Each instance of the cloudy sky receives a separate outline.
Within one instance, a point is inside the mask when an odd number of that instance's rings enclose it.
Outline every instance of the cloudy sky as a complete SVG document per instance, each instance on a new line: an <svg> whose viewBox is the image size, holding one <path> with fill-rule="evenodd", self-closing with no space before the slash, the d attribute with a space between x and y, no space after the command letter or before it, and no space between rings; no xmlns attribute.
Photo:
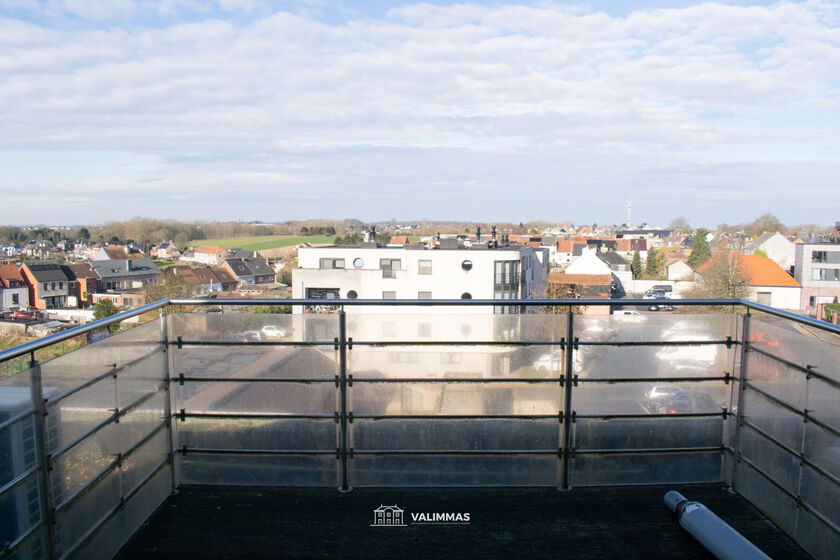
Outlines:
<svg viewBox="0 0 840 560"><path fill-rule="evenodd" d="M622 223L631 200L634 220L665 224L678 215L699 226L748 221L768 211L790 224L840 221L840 5L835 1L694 3L680 0L502 3L221 0L0 0L0 224L81 224L143 216L198 220L282 220L307 218L432 219Z"/></svg>

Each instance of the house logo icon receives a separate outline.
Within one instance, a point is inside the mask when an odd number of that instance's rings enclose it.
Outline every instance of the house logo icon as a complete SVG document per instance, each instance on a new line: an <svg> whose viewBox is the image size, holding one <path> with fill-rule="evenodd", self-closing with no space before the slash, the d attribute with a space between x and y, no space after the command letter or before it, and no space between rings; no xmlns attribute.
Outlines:
<svg viewBox="0 0 840 560"><path fill-rule="evenodd" d="M373 510L374 514L374 518L371 526L376 527L383 527L394 526L403 527L407 526L404 522L404 510L395 505L391 506L387 505L380 505L380 507Z"/></svg>

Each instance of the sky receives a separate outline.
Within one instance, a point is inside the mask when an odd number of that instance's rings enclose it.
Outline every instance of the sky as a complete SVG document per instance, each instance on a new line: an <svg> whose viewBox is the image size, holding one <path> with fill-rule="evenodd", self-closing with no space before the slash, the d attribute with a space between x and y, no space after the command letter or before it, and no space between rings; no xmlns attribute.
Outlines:
<svg viewBox="0 0 840 560"><path fill-rule="evenodd" d="M769 211L788 225L840 221L840 3L834 1L701 3L673 0L587 2L418 2L297 0L0 0L0 224L96 224L139 216L186 220L282 221L321 218L331 219L607 223L625 223L630 202L632 222L666 226L674 217L686 217L694 227L747 222Z"/></svg>

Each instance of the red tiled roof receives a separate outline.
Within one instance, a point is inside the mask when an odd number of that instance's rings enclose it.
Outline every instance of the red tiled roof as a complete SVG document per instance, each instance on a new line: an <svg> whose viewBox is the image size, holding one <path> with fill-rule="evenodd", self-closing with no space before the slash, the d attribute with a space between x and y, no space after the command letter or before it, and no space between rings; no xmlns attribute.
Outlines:
<svg viewBox="0 0 840 560"><path fill-rule="evenodd" d="M221 247L213 246L200 246L195 249L195 253L215 254L219 254L223 252L223 250Z"/></svg>
<svg viewBox="0 0 840 560"><path fill-rule="evenodd" d="M24 279L20 272L19 268L15 265L11 264L6 264L4 265L0 265L0 286L6 287L10 287L10 281L15 280L25 284Z"/></svg>
<svg viewBox="0 0 840 560"><path fill-rule="evenodd" d="M773 260L759 255L731 255L738 260L738 267L743 270L750 286L795 287L801 287L801 284L792 277ZM696 270L702 275L707 272L715 259L724 258L729 258L729 255L722 255L714 257Z"/></svg>
<svg viewBox="0 0 840 560"><path fill-rule="evenodd" d="M125 260L129 258L128 254L126 252L122 247L112 246L105 246L104 249L109 258L113 260Z"/></svg>
<svg viewBox="0 0 840 560"><path fill-rule="evenodd" d="M408 243L408 237L403 235L399 236L392 236L390 239L389 243L392 244L404 244Z"/></svg>

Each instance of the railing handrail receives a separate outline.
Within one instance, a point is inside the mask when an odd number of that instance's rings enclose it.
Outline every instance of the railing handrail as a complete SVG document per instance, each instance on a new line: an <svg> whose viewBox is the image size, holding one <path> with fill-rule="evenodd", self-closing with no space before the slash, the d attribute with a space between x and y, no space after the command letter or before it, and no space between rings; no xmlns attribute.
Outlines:
<svg viewBox="0 0 840 560"><path fill-rule="evenodd" d="M624 299L585 298L577 299L552 299L548 298L507 300L485 299L427 299L419 300L397 299L294 299L272 298L243 299L221 298L172 298L157 301L39 339L0 352L0 363L148 312L158 310L170 305L256 306L261 305L278 305L301 306L313 305L328 306L356 306L423 307L438 306L442 307L463 306L535 306L539 307L554 306L561 307L617 305L623 306L658 305L685 306L741 306L773 315L840 335L840 326L807 317L801 315L745 300L728 298L706 299L644 299L640 298Z"/></svg>

